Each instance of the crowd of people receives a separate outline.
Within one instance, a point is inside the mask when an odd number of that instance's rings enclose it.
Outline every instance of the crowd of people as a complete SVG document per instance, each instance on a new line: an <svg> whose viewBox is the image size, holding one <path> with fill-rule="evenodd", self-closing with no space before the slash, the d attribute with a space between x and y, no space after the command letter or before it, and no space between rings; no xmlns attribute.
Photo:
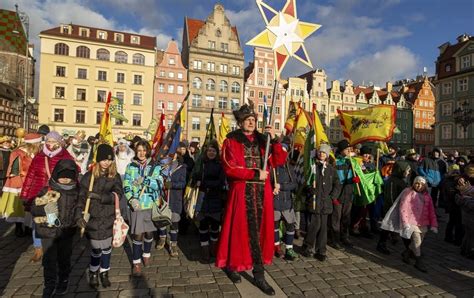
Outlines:
<svg viewBox="0 0 474 298"><path fill-rule="evenodd" d="M438 232L437 213L444 208L449 217L444 240L460 247L460 253L467 258L474 258L474 158L454 153L446 155L438 147L423 158L413 149L403 152L391 144L388 153L379 158L371 144L353 147L347 140L341 140L333 150L329 144L322 144L314 154L313 184L297 184L296 173L298 151L291 147L291 137L276 137L269 126L263 135L255 129L257 116L252 105L246 104L233 113L240 128L228 134L222 148L214 139L200 149L198 142L181 142L175 153L162 160L154 160L149 142L137 136L130 140L119 139L114 147L99 142L99 136L86 137L84 130L67 138L43 125L36 133L28 133L17 147L13 149L10 137L0 137L0 180L2 191L0 202L0 216L8 222L15 223L15 235L19 237L32 236L34 252L30 262L42 262L44 269L44 297L65 294L68 289L73 237L82 228L90 244L89 285L94 288L111 286L108 275L111 265L112 241L117 199L123 216L128 223L132 247L131 276L143 276L143 266L150 266L153 242L158 250L167 249L171 257L179 256L178 237L192 221L186 217L185 190L187 186L198 187L201 200L193 220L198 227L202 263L214 261L235 284L241 281L240 271L253 270L255 285L269 296L276 293L264 278L264 265L271 263L274 257L292 261L299 257L293 247L294 238L303 238L301 256L315 258L322 262L326 260L327 245L339 250L352 247L351 237L377 238L376 249L386 256L393 251L388 243L402 239L405 247L400 260L408 264L414 260L417 270L428 272L420 249L427 231ZM356 160L365 174L375 172L383 178L383 192L367 205L355 203L360 180L355 172L351 160ZM153 219L153 206L160 200L166 201L171 210L170 226L157 226Z"/></svg>

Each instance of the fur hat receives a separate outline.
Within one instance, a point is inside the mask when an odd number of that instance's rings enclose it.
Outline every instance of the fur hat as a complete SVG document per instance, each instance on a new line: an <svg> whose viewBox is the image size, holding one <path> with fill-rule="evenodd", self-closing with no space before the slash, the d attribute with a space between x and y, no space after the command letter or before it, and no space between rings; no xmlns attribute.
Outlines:
<svg viewBox="0 0 474 298"><path fill-rule="evenodd" d="M340 152L344 150L349 147L350 147L350 143L345 139L342 140L337 143L337 148L338 152Z"/></svg>
<svg viewBox="0 0 474 298"><path fill-rule="evenodd" d="M42 135L47 135L50 131L50 130L49 126L45 125L41 125L38 129L38 133Z"/></svg>
<svg viewBox="0 0 474 298"><path fill-rule="evenodd" d="M318 150L319 152L323 152L326 153L327 156L329 156L331 151L331 147L327 144L321 144L319 149Z"/></svg>
<svg viewBox="0 0 474 298"><path fill-rule="evenodd" d="M360 153L361 155L368 154L372 154L372 152L371 148L367 146L363 146L362 148L361 146Z"/></svg>
<svg viewBox="0 0 474 298"><path fill-rule="evenodd" d="M97 149L96 161L99 162L105 160L114 160L114 153L113 149L110 145L106 144L100 144Z"/></svg>
<svg viewBox="0 0 474 298"><path fill-rule="evenodd" d="M41 135L37 133L29 133L25 135L24 140L25 143L33 144L36 143L40 143L42 140L42 135Z"/></svg>
<svg viewBox="0 0 474 298"><path fill-rule="evenodd" d="M245 104L241 106L239 110L233 111L234 116L238 123L240 123L242 122L249 117L252 116L256 119L257 119L257 114L256 114L254 109L254 105L253 101L249 100L249 104Z"/></svg>
<svg viewBox="0 0 474 298"><path fill-rule="evenodd" d="M45 140L52 139L56 140L58 143L62 143L63 142L63 138L58 132L54 131L51 131L46 135Z"/></svg>

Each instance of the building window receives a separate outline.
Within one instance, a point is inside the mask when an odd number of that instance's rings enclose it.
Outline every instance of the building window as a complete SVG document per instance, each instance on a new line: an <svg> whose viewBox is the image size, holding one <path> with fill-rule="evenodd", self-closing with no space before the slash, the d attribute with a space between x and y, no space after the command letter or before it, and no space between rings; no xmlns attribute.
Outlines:
<svg viewBox="0 0 474 298"><path fill-rule="evenodd" d="M88 47L84 46L80 46L76 48L76 57L85 58L90 58L90 49Z"/></svg>
<svg viewBox="0 0 474 298"><path fill-rule="evenodd" d="M228 44L226 43L221 43L221 50L224 52L228 52Z"/></svg>
<svg viewBox="0 0 474 298"><path fill-rule="evenodd" d="M123 120L121 119L115 119L115 125L122 126L123 124Z"/></svg>
<svg viewBox="0 0 474 298"><path fill-rule="evenodd" d="M264 92L260 91L258 93L258 98L261 99L263 98L263 93Z"/></svg>
<svg viewBox="0 0 474 298"><path fill-rule="evenodd" d="M442 86L442 94L444 95L453 93L452 92L452 82L446 82L448 83L443 83Z"/></svg>
<svg viewBox="0 0 474 298"><path fill-rule="evenodd" d="M54 122L64 122L64 109L56 109L58 108L54 109Z"/></svg>
<svg viewBox="0 0 474 298"><path fill-rule="evenodd" d="M97 93L97 102L105 102L106 100L106 91L102 90L98 90Z"/></svg>
<svg viewBox="0 0 474 298"><path fill-rule="evenodd" d="M275 121L274 126L275 126L275 130L278 130L276 131L280 130L280 123L277 121Z"/></svg>
<svg viewBox="0 0 474 298"><path fill-rule="evenodd" d="M226 64L221 64L220 67L220 71L221 73L225 73L225 75L228 71L228 65Z"/></svg>
<svg viewBox="0 0 474 298"><path fill-rule="evenodd" d="M273 81L269 80L267 83L267 86L272 87L273 85Z"/></svg>
<svg viewBox="0 0 474 298"><path fill-rule="evenodd" d="M126 53L123 51L117 51L115 54L115 62L118 63L127 63L128 57L127 53Z"/></svg>
<svg viewBox="0 0 474 298"><path fill-rule="evenodd" d="M258 73L261 74L263 74L264 71L263 67L259 67L258 69Z"/></svg>
<svg viewBox="0 0 474 298"><path fill-rule="evenodd" d="M208 62L207 65L207 71L209 71L214 72L215 70L215 63L213 62Z"/></svg>
<svg viewBox="0 0 474 298"><path fill-rule="evenodd" d="M164 93L164 83L159 83L158 91L161 93Z"/></svg>
<svg viewBox="0 0 474 298"><path fill-rule="evenodd" d="M120 101L122 104L124 101L124 92L116 92L116 96Z"/></svg>
<svg viewBox="0 0 474 298"><path fill-rule="evenodd" d="M97 60L108 61L110 60L110 54L108 50L102 48L97 50L96 55Z"/></svg>
<svg viewBox="0 0 474 298"><path fill-rule="evenodd" d="M132 63L138 65L144 65L145 63L145 56L141 54L136 53L136 54L133 55L132 59Z"/></svg>
<svg viewBox="0 0 474 298"><path fill-rule="evenodd" d="M217 38L218 37L221 37L222 36L221 31L220 29L217 29L215 34Z"/></svg>
<svg viewBox="0 0 474 298"><path fill-rule="evenodd" d="M125 83L125 73L118 72L117 75L117 83Z"/></svg>
<svg viewBox="0 0 474 298"><path fill-rule="evenodd" d="M461 59L461 69L469 68L471 65L471 59L470 54L468 55L462 56Z"/></svg>
<svg viewBox="0 0 474 298"><path fill-rule="evenodd" d="M192 117L192 129L195 130L200 130L200 118L196 117Z"/></svg>
<svg viewBox="0 0 474 298"><path fill-rule="evenodd" d="M218 106L221 109L227 109L227 97L219 97Z"/></svg>
<svg viewBox="0 0 474 298"><path fill-rule="evenodd" d="M177 94L181 95L184 94L184 87L182 85L178 85L177 88Z"/></svg>
<svg viewBox="0 0 474 298"><path fill-rule="evenodd" d="M263 105L259 104L261 105L258 105L258 113L263 113Z"/></svg>
<svg viewBox="0 0 474 298"><path fill-rule="evenodd" d="M56 66L56 76L61 77L65 77L66 75L66 67L62 66Z"/></svg>
<svg viewBox="0 0 474 298"><path fill-rule="evenodd" d="M173 111L174 109L174 102L169 101L168 104L168 108L167 106L168 111Z"/></svg>
<svg viewBox="0 0 474 298"><path fill-rule="evenodd" d="M175 58L171 57L170 59L169 57L168 64L171 65L175 65L176 63L175 62Z"/></svg>
<svg viewBox="0 0 474 298"><path fill-rule="evenodd" d="M197 89L201 89L202 84L202 80L200 78L196 77L193 80L193 88Z"/></svg>
<svg viewBox="0 0 474 298"><path fill-rule="evenodd" d="M124 41L124 37L123 34L117 33L115 33L114 36L115 42L119 42L120 43Z"/></svg>
<svg viewBox="0 0 474 298"><path fill-rule="evenodd" d="M231 88L231 92L235 93L239 93L240 91L240 84L237 82L233 82Z"/></svg>
<svg viewBox="0 0 474 298"><path fill-rule="evenodd" d="M179 72L177 74L177 79L183 79L183 73Z"/></svg>
<svg viewBox="0 0 474 298"><path fill-rule="evenodd" d="M278 115L280 114L280 107L275 107L275 114Z"/></svg>
<svg viewBox="0 0 474 298"><path fill-rule="evenodd" d="M78 71L77 75L78 79L87 79L87 69L79 68Z"/></svg>
<svg viewBox="0 0 474 298"><path fill-rule="evenodd" d="M193 68L196 70L201 70L202 68L202 61L198 60L194 60L193 63Z"/></svg>
<svg viewBox="0 0 474 298"><path fill-rule="evenodd" d="M132 114L132 125L135 126L141 126L141 114Z"/></svg>
<svg viewBox="0 0 474 298"><path fill-rule="evenodd" d="M263 86L263 80L262 79L258 79L258 84L259 86Z"/></svg>
<svg viewBox="0 0 474 298"><path fill-rule="evenodd" d="M174 72L169 72L168 75L169 78L174 78Z"/></svg>
<svg viewBox="0 0 474 298"><path fill-rule="evenodd" d="M169 94L173 94L174 92L174 85L170 84L168 86L168 92Z"/></svg>
<svg viewBox="0 0 474 298"><path fill-rule="evenodd" d="M223 80L221 80L220 85L220 91L223 92L228 92L228 85L227 81Z"/></svg>
<svg viewBox="0 0 474 298"><path fill-rule="evenodd" d="M168 120L167 123L167 129L170 129L172 125L173 121L174 120Z"/></svg>
<svg viewBox="0 0 474 298"><path fill-rule="evenodd" d="M142 85L142 75L134 75L134 84L137 85Z"/></svg>
<svg viewBox="0 0 474 298"><path fill-rule="evenodd" d="M208 79L206 86L206 90L211 91L215 91L215 81L212 79Z"/></svg>
<svg viewBox="0 0 474 298"><path fill-rule="evenodd" d="M55 87L55 98L62 99L66 98L65 97L65 87Z"/></svg>
<svg viewBox="0 0 474 298"><path fill-rule="evenodd" d="M441 139L452 139L452 126L450 125L442 125L441 128Z"/></svg>
<svg viewBox="0 0 474 298"><path fill-rule="evenodd" d="M107 72L105 71L100 71L99 69L98 74L98 80L101 81L107 81Z"/></svg>
<svg viewBox="0 0 474 298"><path fill-rule="evenodd" d="M449 64L448 63L445 67L445 71L448 72L452 71L451 70L451 65Z"/></svg>
<svg viewBox="0 0 474 298"><path fill-rule="evenodd" d="M54 53L57 55L64 55L68 56L69 54L69 46L67 44L61 43L57 43L56 45L55 43Z"/></svg>
<svg viewBox="0 0 474 298"><path fill-rule="evenodd" d="M133 96L133 105L142 105L142 95L138 93L134 93Z"/></svg>
<svg viewBox="0 0 474 298"><path fill-rule="evenodd" d="M208 41L208 48L211 49L215 49L216 45L215 41Z"/></svg>
<svg viewBox="0 0 474 298"><path fill-rule="evenodd" d="M160 70L160 77L165 77L166 74L164 70Z"/></svg>
<svg viewBox="0 0 474 298"><path fill-rule="evenodd" d="M80 31L80 36L84 37L88 37L89 34L88 29L84 28L81 28Z"/></svg>
<svg viewBox="0 0 474 298"><path fill-rule="evenodd" d="M238 110L240 107L239 99L231 99L231 109L234 110Z"/></svg>
<svg viewBox="0 0 474 298"><path fill-rule="evenodd" d="M75 121L75 123L83 123L81 124L85 123L85 110L76 110Z"/></svg>
<svg viewBox="0 0 474 298"><path fill-rule="evenodd" d="M132 35L131 38L131 43L134 44L140 44L140 38L141 37Z"/></svg>
<svg viewBox="0 0 474 298"><path fill-rule="evenodd" d="M232 66L232 74L235 75L240 75L240 67L238 66Z"/></svg>
<svg viewBox="0 0 474 298"><path fill-rule="evenodd" d="M201 107L202 103L202 96L198 94L194 94L192 100L192 106L195 107Z"/></svg>
<svg viewBox="0 0 474 298"><path fill-rule="evenodd" d="M103 117L103 112L101 111L97 111L96 114L96 124L101 124L101 121Z"/></svg>
<svg viewBox="0 0 474 298"><path fill-rule="evenodd" d="M462 126L458 124L456 126L456 134L458 139L463 139L467 137L467 136Z"/></svg>
<svg viewBox="0 0 474 298"><path fill-rule="evenodd" d="M255 94L254 90L250 90L249 95L249 97L254 97L254 93Z"/></svg>
<svg viewBox="0 0 474 298"><path fill-rule="evenodd" d="M451 116L452 114L452 103L443 103L441 106L441 112L442 116Z"/></svg>
<svg viewBox="0 0 474 298"><path fill-rule="evenodd" d="M458 79L457 82L457 90L460 92L467 91L468 89L468 79L466 78L461 78L463 79Z"/></svg>
<svg viewBox="0 0 474 298"><path fill-rule="evenodd" d="M106 38L106 32L102 31L98 31L97 35L98 39L102 39L105 40Z"/></svg>
<svg viewBox="0 0 474 298"><path fill-rule="evenodd" d="M86 89L80 88L78 88L76 92L76 100L81 101L85 101L86 99Z"/></svg>

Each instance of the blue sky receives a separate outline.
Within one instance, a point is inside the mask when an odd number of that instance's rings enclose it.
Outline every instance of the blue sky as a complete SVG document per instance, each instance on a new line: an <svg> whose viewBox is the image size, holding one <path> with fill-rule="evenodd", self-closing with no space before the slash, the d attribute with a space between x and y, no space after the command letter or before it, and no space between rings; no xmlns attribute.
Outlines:
<svg viewBox="0 0 474 298"><path fill-rule="evenodd" d="M429 75L434 74L434 62L438 54L438 46L447 41L454 43L457 36L463 33L474 34L474 0L345 0L327 1L297 0L298 16L299 20L323 24L321 28L306 41L308 51L314 66L324 68L331 79L352 79L355 83L370 82L382 85L388 80L410 78L422 73L423 67L427 67ZM164 48L171 37L181 41L184 16L205 20L212 10L216 1L206 0L51 0L5 0L0 7L13 10L15 2L30 15L31 32L37 53L39 47L37 35L41 30L57 26L60 22L81 24L118 30L132 31L157 36L158 48ZM232 24L237 26L242 45L265 27L254 0L225 0L220 2L225 6L226 13ZM295 76L310 70L298 61L294 61L288 64L282 76ZM285 4L286 0L267 0L266 2L278 10ZM252 60L252 47L244 46L246 62Z"/></svg>

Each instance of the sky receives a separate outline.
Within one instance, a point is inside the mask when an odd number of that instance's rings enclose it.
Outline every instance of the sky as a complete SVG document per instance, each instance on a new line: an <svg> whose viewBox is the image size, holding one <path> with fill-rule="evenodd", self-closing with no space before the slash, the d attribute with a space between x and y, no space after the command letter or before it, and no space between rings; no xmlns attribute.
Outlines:
<svg viewBox="0 0 474 298"><path fill-rule="evenodd" d="M314 68L323 68L331 80L338 79L342 81L350 79L356 84L367 84L371 83L382 86L388 81L415 77L423 72L423 67L427 68L428 75L433 75L435 71L435 62L439 53L438 46L446 42L456 43L456 37L464 33L474 35L474 0L296 0L298 18L302 21L322 24L321 28L308 38L305 43ZM181 45L184 16L205 20L212 11L216 1L210 0L15 0L1 0L0 8L14 10L14 3L19 4L19 9L27 13L30 19L30 39L35 45L35 57L39 58L39 31L59 26L60 23L71 23L156 36L158 49L166 48L167 42L173 38ZM237 27L244 50L246 63L253 60L253 49L244 44L266 27L254 0L221 0L231 24ZM296 76L311 70L295 59L291 59L281 77ZM283 7L287 0L264 0L278 11Z"/></svg>

